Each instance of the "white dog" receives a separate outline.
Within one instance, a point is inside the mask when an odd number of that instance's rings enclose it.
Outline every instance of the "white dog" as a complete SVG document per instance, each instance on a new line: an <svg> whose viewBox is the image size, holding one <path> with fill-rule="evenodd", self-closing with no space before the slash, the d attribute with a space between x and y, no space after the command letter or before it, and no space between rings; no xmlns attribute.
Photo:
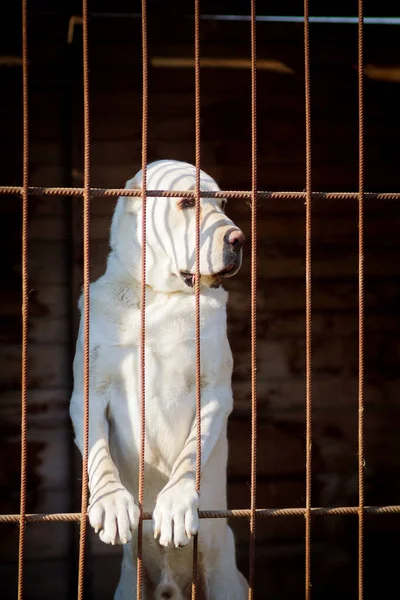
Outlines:
<svg viewBox="0 0 400 600"><path fill-rule="evenodd" d="M200 499L195 488L196 435L195 410L195 218L194 199L148 197L147 202L146 305L146 410L144 511L153 511L153 526L146 520L143 526L144 595L145 600L186 600L190 598L192 570L192 537L199 529L199 600L246 600L248 585L236 566L233 534L225 519L202 519L199 527L198 510L226 509L227 420L232 408L231 374L232 358L226 332L226 293L220 286L223 278L234 275L241 266L243 234L224 213L225 200L201 198L200 270L201 278L201 406L202 463ZM89 521L104 543L124 544L122 570L115 596L118 600L134 600L136 596L136 564L137 536L131 536L138 524L139 510L134 500L138 487L140 424L140 313L142 234L142 198L119 197L113 217L107 272L90 287L90 348ZM147 171L147 189L190 190L195 189L195 168L188 163L166 160L149 164ZM74 387L70 410L78 447L82 452L83 436L83 330L81 323L74 364ZM219 190L216 181L201 171L201 190ZM125 185L129 189L142 189L142 180L140 172Z"/></svg>

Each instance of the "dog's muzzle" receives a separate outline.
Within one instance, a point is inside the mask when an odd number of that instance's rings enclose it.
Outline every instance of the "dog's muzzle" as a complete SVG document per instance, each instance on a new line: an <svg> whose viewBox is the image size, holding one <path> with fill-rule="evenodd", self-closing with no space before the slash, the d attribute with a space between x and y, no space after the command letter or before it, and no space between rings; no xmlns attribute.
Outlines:
<svg viewBox="0 0 400 600"><path fill-rule="evenodd" d="M217 273L207 276L213 278L212 288L218 288L221 284L222 279L234 276L239 271L242 261L242 249L245 239L243 234L238 228L233 228L224 235L224 262L229 264ZM182 279L187 286L192 288L195 286L196 278L196 274L188 271L181 271L180 275Z"/></svg>

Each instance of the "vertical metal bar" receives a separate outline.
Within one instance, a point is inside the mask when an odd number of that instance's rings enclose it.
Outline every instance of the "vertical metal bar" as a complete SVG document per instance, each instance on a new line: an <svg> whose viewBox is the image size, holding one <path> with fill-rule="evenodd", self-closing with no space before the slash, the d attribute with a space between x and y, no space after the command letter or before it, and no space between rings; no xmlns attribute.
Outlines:
<svg viewBox="0 0 400 600"><path fill-rule="evenodd" d="M256 55L256 0L251 0L251 133L252 187L251 226L251 405L252 409L251 424L251 503L249 565L249 588L248 599L252 600L254 596L254 578L255 554L256 500L257 420L257 120Z"/></svg>
<svg viewBox="0 0 400 600"><path fill-rule="evenodd" d="M197 494L200 494L201 472L201 360L200 317L200 228L201 207L200 190L200 163L201 157L200 134L200 22L200 0L195 0L194 14L195 36L194 44L195 62L195 163L196 167L195 188L196 225L195 256L195 333L196 355L196 468L195 478ZM198 580L198 534L194 538L193 547L192 600L196 600L197 596Z"/></svg>
<svg viewBox="0 0 400 600"><path fill-rule="evenodd" d="M84 134L84 193L83 198L84 202L83 209L83 290L84 300L83 304L84 310L84 384L83 388L84 394L83 400L84 404L84 437L82 461L82 486L79 554L78 577L78 600L82 600L84 592L84 576L88 498L88 455L89 433L89 339L90 305L89 287L90 283L90 125L89 102L88 29L88 17L87 0L82 0L83 28L83 82Z"/></svg>
<svg viewBox="0 0 400 600"><path fill-rule="evenodd" d="M358 466L359 476L359 534L358 538L359 550L358 600L363 600L364 594L364 100L363 77L363 23L364 19L363 10L363 0L359 0L358 5L358 87L359 109L359 225L359 387L358 410L358 456L359 462Z"/></svg>
<svg viewBox="0 0 400 600"><path fill-rule="evenodd" d="M311 594L311 490L312 468L312 374L312 271L311 255L312 225L311 219L312 201L311 156L311 109L310 86L310 59L309 36L309 0L304 0L304 48L305 70L305 110L306 132L306 258L305 272L306 276L306 322L305 326L306 344L306 355L305 359L306 365L306 502L305 525L305 600L310 600Z"/></svg>
<svg viewBox="0 0 400 600"><path fill-rule="evenodd" d="M18 566L18 600L22 600L24 583L24 560L26 500L27 468L27 370L28 336L28 186L29 164L28 83L27 34L27 0L22 0L22 62L23 69L22 73L23 95L23 180L22 203L22 337L21 376L21 471L20 494L20 520Z"/></svg>
<svg viewBox="0 0 400 600"><path fill-rule="evenodd" d="M78 268L75 262L75 251L79 234L76 225L78 198L63 196L62 201L65 212L65 237L67 241L67 248L65 264L67 279L64 291L67 308L66 318L68 327L67 350L68 359L66 377L69 387L69 397L71 397L73 386L72 367L75 353L76 341L76 328L79 316L76 309L76 299L79 294L80 282L76 276ZM63 172L62 183L63 187L72 187L73 154L74 140L73 125L73 100L75 93L75 89L77 70L74 69L74 63L75 49L72 44L66 44L64 48L64 54L61 67L65 75L62 88L62 100L61 104L62 116L62 156ZM78 549L76 543L76 527L75 523L68 523L68 573L66 587L66 596L70 598L75 595L76 587L78 560ZM69 496L68 500L69 512L75 511L75 502L78 483L76 456L76 447L72 436L69 436L68 445L68 484Z"/></svg>
<svg viewBox="0 0 400 600"><path fill-rule="evenodd" d="M148 52L147 29L147 5L146 0L142 0L142 268L141 291L141 320L140 343L140 400L141 422L140 449L139 481L138 488L138 500L140 511L140 516L138 528L137 580L137 600L141 600L143 593L143 522L142 517L143 513L144 491L145 447L145 338L146 316L146 222L147 169L147 148L148 126Z"/></svg>

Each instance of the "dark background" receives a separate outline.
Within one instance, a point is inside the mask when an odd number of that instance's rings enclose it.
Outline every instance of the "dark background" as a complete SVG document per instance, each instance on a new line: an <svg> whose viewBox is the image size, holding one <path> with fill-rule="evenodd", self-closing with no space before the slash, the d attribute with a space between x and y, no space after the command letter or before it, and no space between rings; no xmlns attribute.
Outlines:
<svg viewBox="0 0 400 600"><path fill-rule="evenodd" d="M68 410L77 315L76 303L82 283L82 199L61 197L31 197L29 235L28 512L79 511L80 465L73 445ZM305 505L304 262L305 206L302 200L262 200L258 216L258 396L259 410L258 507L300 507ZM313 506L353 506L358 504L358 212L356 200L313 200ZM400 203L365 200L365 453L366 503L372 505L400 504L399 401ZM81 14L80 2L28 2L30 185L44 186L83 185L82 29L76 26L72 43L67 43L69 18ZM141 166L141 21L130 14L140 12L140 2L90 2L90 81L92 186L121 187ZM311 24L311 67L313 190L320 191L358 191L357 25ZM258 150L259 188L266 190L303 190L305 185L304 57L302 24L259 23L257 44L259 61L275 61L275 69L258 69ZM151 62L154 57L189 57L193 55L193 25L191 3L149 0L149 161L166 157L194 161L194 72L188 68L157 68ZM21 198L0 196L0 234L2 282L0 309L0 512L19 512L20 418L20 258ZM399 191L400 27L365 25L365 174L367 191ZM202 167L216 178L222 189L251 189L250 69L203 68L201 74L201 105ZM250 506L250 377L249 300L250 206L243 200L230 200L227 211L247 235L244 264L238 276L230 281L229 331L235 361L234 380L235 409L230 421L229 508ZM295 600L304 595L304 518L261 519L257 522L256 599ZM75 598L78 524L27 525L25 598L38 600ZM21 33L19 5L8 5L0 45L0 185L22 185L22 175ZM312 528L312 597L320 600L357 598L357 517L314 518ZM366 517L365 540L365 599L385 598L397 593L398 516ZM249 58L250 26L248 22L201 21L201 54L208 57ZM87 565L87 598L111 599L118 575L119 551L98 542L91 534ZM113 199L93 198L91 205L92 280L104 272ZM17 526L0 525L1 597L16 597L18 532ZM356 15L357 1L311 2L311 15ZM302 15L303 2L258 2L258 14ZM240 568L248 574L248 522L234 522ZM365 2L365 16L395 16L391 2ZM202 14L227 13L226 2L201 1ZM248 2L230 2L229 13L249 15Z"/></svg>

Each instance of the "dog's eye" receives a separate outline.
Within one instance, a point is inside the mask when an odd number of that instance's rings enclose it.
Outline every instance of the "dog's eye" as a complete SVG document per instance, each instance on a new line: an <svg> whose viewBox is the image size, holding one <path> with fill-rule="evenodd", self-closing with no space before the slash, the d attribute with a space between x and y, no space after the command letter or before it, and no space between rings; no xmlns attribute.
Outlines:
<svg viewBox="0 0 400 600"><path fill-rule="evenodd" d="M226 200L222 200L221 204L221 208L224 213L225 211L225 210L227 202Z"/></svg>
<svg viewBox="0 0 400 600"><path fill-rule="evenodd" d="M183 198L185 199L181 199L177 204L178 208L180 209L184 209L191 208L195 206L195 199L193 198Z"/></svg>

